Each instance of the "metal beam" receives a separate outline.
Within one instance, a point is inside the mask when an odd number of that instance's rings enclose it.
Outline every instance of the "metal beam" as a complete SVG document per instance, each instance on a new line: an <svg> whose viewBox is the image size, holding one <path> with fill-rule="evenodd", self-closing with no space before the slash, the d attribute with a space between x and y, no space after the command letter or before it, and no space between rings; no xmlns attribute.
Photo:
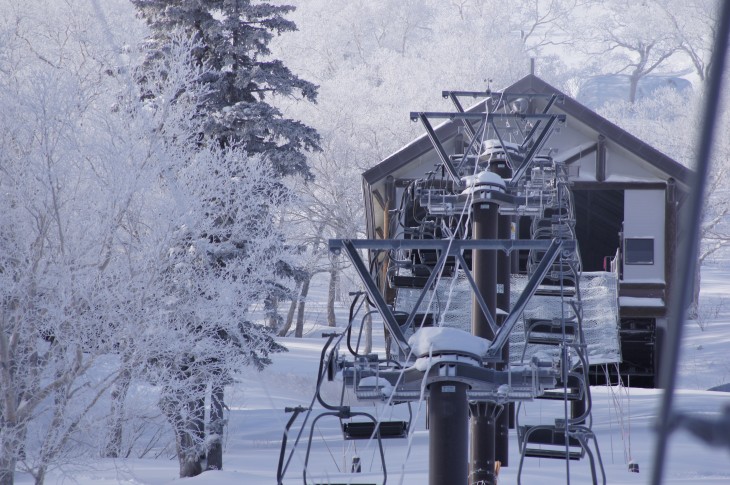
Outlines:
<svg viewBox="0 0 730 485"><path fill-rule="evenodd" d="M446 91L442 91L442 97L445 98L452 96L460 97L485 98L503 98L512 99L521 97L534 99L539 98L549 98L557 95L549 93L518 93L486 91ZM563 96L557 96L559 101L563 101Z"/></svg>
<svg viewBox="0 0 730 485"><path fill-rule="evenodd" d="M380 293L367 268L360 257L354 244L350 241L344 241L342 246L358 274L363 282L367 293L373 303L382 316L385 324L390 332L396 339L399 349L407 355L410 349L393 313Z"/></svg>
<svg viewBox="0 0 730 485"><path fill-rule="evenodd" d="M533 126L525 139L522 144L523 148L526 142L531 139L535 132L538 128L542 120L538 120ZM541 114L547 114L549 110L553 105L557 99L557 95L553 94L546 105Z"/></svg>
<svg viewBox="0 0 730 485"><path fill-rule="evenodd" d="M513 155L510 150L508 150L501 135L499 130L496 125L493 118L490 122L499 141L504 151L506 157L509 163L510 169L516 164L512 156Z"/></svg>
<svg viewBox="0 0 730 485"><path fill-rule="evenodd" d="M697 145L696 172L689 189L689 198L685 207L681 227L683 228L674 275L670 300L667 338L664 348L666 354L662 364L660 380L665 389L657 422L658 429L655 449L651 484L658 485L662 483L667 445L672 428L672 410L676 381L677 370L681 348L683 327L692 296L692 284L696 268L699 245L699 231L702 219L703 200L707 183L713 141L718 123L718 113L722 91L723 79L730 36L730 2L723 2L718 20L711 62L711 70L704 97L705 101L702 128Z"/></svg>
<svg viewBox="0 0 730 485"><path fill-rule="evenodd" d="M530 299L534 294L540 284L548 273L552 264L561 251L566 250L565 242L557 239L553 239L549 247L535 271L528 281L525 288L513 307L509 315L503 324L499 329L487 353L487 357L491 359L501 358L502 348L507 341L512 330L525 308Z"/></svg>
<svg viewBox="0 0 730 485"><path fill-rule="evenodd" d="M484 129L486 128L486 123L481 123L476 133L473 134L466 150L463 155L458 167L456 168L460 171L470 153L474 148L475 141L476 142L482 138ZM476 155L477 159L475 160L475 164L478 164L478 160L480 146L478 149L477 147ZM465 119L464 123L468 123Z"/></svg>
<svg viewBox="0 0 730 485"><path fill-rule="evenodd" d="M455 95L451 94L449 97L456 108L458 112L462 113L466 112L458 99ZM473 138L475 137L475 130L471 124L468 120L464 119L463 123L469 135Z"/></svg>
<svg viewBox="0 0 730 485"><path fill-rule="evenodd" d="M565 120L565 115L559 114L528 114L506 113L451 112L410 112L410 120L416 121L423 116L430 119L437 119L460 120L464 119L474 121L479 121L484 120L488 121L493 119L500 120L513 120L517 119L526 120L547 120L556 117L561 121Z"/></svg>
<svg viewBox="0 0 730 485"><path fill-rule="evenodd" d="M329 249L334 252L344 249L346 245L351 245L356 249L381 250L438 250L447 251L449 255L459 254L465 250L480 249L499 249L510 252L514 250L547 250L552 246L552 242L548 240L465 240L457 239L453 240L443 239L382 239L378 240L362 239L329 239ZM563 249L575 249L575 241L562 241Z"/></svg>
<svg viewBox="0 0 730 485"><path fill-rule="evenodd" d="M596 165L595 169L596 179L597 182L603 182L606 180L607 166L606 141L606 137L600 133L598 136L596 158Z"/></svg>
<svg viewBox="0 0 730 485"><path fill-rule="evenodd" d="M456 186L461 186L461 178L458 173L458 172L451 162L450 159L431 124L426 115L424 113L417 115L426 129L427 135L435 149L444 166L453 180Z"/></svg>
<svg viewBox="0 0 730 485"><path fill-rule="evenodd" d="M553 125L556 121L565 120L565 115L544 115L550 117L547 122L545 127L533 145L520 166L514 173L512 178L508 184L510 187L514 187L517 183L524 175L532 163L532 160L534 156L544 143L552 130Z"/></svg>
<svg viewBox="0 0 730 485"><path fill-rule="evenodd" d="M448 251L443 251L439 257L428 278L404 325L404 328L408 328L413 322L416 316L418 310L427 292L432 286L441 273L441 271L445 264L447 257L449 256Z"/></svg>
<svg viewBox="0 0 730 485"><path fill-rule="evenodd" d="M462 254L457 254L456 257L462 267L463 267L464 273L474 293L475 298L493 333L496 334L498 330L496 323L474 279L464 259Z"/></svg>

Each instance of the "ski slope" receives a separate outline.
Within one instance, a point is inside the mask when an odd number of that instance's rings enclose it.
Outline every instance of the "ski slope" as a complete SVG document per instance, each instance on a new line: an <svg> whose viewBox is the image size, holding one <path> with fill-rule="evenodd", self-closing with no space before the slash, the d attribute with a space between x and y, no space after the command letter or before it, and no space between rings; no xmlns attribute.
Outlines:
<svg viewBox="0 0 730 485"><path fill-rule="evenodd" d="M307 338L282 338L290 352L275 355L273 364L262 372L246 370L236 385L229 389L229 426L225 441L224 470L206 472L196 478L178 479L177 459L166 457L140 459L98 459L70 465L51 471L45 483L104 484L191 484L251 485L275 483L282 433L289 416L283 409L288 406L309 406L313 396L320 353L324 340L319 335L330 328L321 325L327 314L316 304L311 306L306 328ZM730 381L730 282L727 276L730 262L722 260L704 268L700 324L692 321L686 325L676 402L677 408L701 416L717 416L724 406L730 404L730 393L706 390ZM649 483L655 439L653 429L661 395L660 390L592 387L594 428L597 434L609 485ZM322 418L314 431L307 483L382 483L376 442L344 441L336 418ZM667 484L730 483L730 466L727 449L711 449L683 431L678 431L671 438L665 476ZM384 440L389 484L421 485L428 482L428 433L425 429L426 406L413 405L414 431L408 439ZM525 460L522 484L567 484L565 461L532 458ZM287 471L285 484L301 484L308 429L303 435ZM500 471L498 484L515 484L519 459L515 434L511 431L510 464ZM404 404L394 408L370 404L361 408L384 419L408 419ZM571 484L591 483L587 460L569 462ZM540 400L531 404L519 419L539 418L540 414L555 415L546 407L554 404ZM325 383L323 395L331 402L339 401L341 382ZM360 456L363 472L359 474L341 473L350 470L353 455ZM15 483L33 483L32 477L19 474ZM639 464L640 473L628 472L628 461ZM382 332L373 339L382 343ZM314 293L316 298L325 296L323 291ZM297 427L289 441L295 441ZM352 406L361 405L350 399ZM315 413L322 409L315 404ZM344 307L339 316L344 317Z"/></svg>

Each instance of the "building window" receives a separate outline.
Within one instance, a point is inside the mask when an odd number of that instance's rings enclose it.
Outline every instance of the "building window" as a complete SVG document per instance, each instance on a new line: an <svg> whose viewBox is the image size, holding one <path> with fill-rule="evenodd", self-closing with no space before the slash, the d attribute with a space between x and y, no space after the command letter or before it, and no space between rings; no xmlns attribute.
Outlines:
<svg viewBox="0 0 730 485"><path fill-rule="evenodd" d="M624 263L631 265L654 265L654 238L628 238L624 240Z"/></svg>

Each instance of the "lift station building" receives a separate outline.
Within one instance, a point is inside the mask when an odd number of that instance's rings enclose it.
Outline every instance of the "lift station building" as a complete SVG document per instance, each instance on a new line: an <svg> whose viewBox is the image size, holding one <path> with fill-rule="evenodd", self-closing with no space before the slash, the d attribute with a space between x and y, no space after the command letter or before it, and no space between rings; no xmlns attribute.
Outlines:
<svg viewBox="0 0 730 485"><path fill-rule="evenodd" d="M566 115L565 125L552 135L541 151L567 166L574 200L576 224L575 230L584 272L611 271L617 275L618 325L621 347L621 362L617 368L591 368L591 381L595 384L604 383L607 370L612 381L620 374L631 386L656 387L663 339L667 323L667 309L677 245L678 213L686 197L691 171L675 161L553 87L535 75L530 74L505 89L503 93L548 95L557 94L561 100L550 107L548 112ZM407 181L423 177L438 164L439 158L429 137L424 134L385 159L362 175L366 214L367 237L373 239L396 238L388 216L398 204ZM433 129L441 143L454 154L464 153L465 138L461 122L448 120ZM532 113L542 113L549 97L534 95L523 109ZM528 225L517 222L515 238L529 239ZM524 271L525 261L517 252L513 255L513 272ZM485 111L482 101L466 111Z"/></svg>

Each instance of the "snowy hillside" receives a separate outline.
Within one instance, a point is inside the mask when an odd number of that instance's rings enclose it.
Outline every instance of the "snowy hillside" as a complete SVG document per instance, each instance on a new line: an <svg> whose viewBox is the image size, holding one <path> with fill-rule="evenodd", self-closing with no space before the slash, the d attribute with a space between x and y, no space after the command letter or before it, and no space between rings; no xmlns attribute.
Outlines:
<svg viewBox="0 0 730 485"><path fill-rule="evenodd" d="M231 389L229 427L225 439L224 470L207 472L195 478L179 479L177 460L167 457L136 459L101 459L52 471L47 483L74 483L85 485L109 483L136 484L186 483L195 484L274 484L283 429L289 416L283 409L288 406L310 406L321 348L324 340L317 336L330 328L318 324L327 318L315 301L307 315L306 339L281 338L290 352L274 356L274 363L262 372L247 371L243 379ZM707 266L704 272L700 324L687 322L676 406L697 415L714 416L730 401L730 394L705 390L730 381L730 305L727 300L730 289L727 274L730 262L724 261ZM661 393L657 390L593 387L594 423L609 484L645 484L650 474L654 445L653 426ZM323 418L315 429L307 483L382 483L376 444L363 441L344 441L336 418ZM728 483L730 476L726 450L708 448L683 431L672 436L665 484ZM389 483L412 485L427 483L428 478L428 433L425 429L425 406L413 406L415 429L409 439L384 440ZM523 484L565 484L565 461L528 459L524 464ZM287 473L285 484L301 483L308 430L303 435ZM515 483L519 461L515 433L511 432L510 465L500 471L499 483ZM587 460L570 463L571 483L590 483L590 474ZM396 411L395 419L408 419L403 410L371 405L362 408L387 420ZM325 398L335 401L339 397L340 383L325 383ZM341 470L349 471L354 454L361 458L363 474L339 474ZM529 413L548 413L548 404L535 403L529 406ZM629 473L627 464L629 460L639 464L640 473ZM20 476L16 483L33 483L30 476ZM324 298L324 287L315 290L314 298ZM337 317L345 317L343 307Z"/></svg>

